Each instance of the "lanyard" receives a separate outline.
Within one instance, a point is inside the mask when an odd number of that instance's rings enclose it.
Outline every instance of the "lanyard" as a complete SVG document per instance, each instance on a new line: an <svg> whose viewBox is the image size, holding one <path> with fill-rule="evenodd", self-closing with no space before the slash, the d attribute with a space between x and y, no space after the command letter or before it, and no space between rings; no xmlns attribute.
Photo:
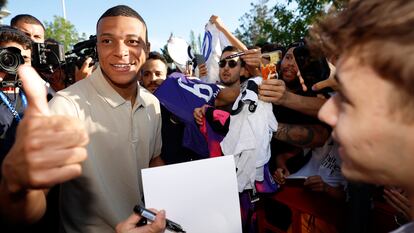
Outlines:
<svg viewBox="0 0 414 233"><path fill-rule="evenodd" d="M11 104L10 100L3 91L0 91L0 97L1 99L8 108L11 113L18 123L21 119L21 117L19 114L16 110L14 106ZM24 110L27 106L27 99L21 88L19 91L19 95L21 99Z"/></svg>

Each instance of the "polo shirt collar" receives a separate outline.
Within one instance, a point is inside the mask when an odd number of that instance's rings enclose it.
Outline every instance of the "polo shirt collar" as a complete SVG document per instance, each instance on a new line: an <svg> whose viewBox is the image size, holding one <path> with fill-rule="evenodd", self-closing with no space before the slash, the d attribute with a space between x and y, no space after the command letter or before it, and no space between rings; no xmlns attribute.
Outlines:
<svg viewBox="0 0 414 233"><path fill-rule="evenodd" d="M104 76L100 67L98 67L92 74L89 78L92 84L99 94L104 98L106 102L114 108L115 108L127 102L124 98L117 93L108 82ZM139 107L143 106L144 108L148 103L141 97L141 93L142 91L138 84L137 96L136 97L135 103L137 103Z"/></svg>

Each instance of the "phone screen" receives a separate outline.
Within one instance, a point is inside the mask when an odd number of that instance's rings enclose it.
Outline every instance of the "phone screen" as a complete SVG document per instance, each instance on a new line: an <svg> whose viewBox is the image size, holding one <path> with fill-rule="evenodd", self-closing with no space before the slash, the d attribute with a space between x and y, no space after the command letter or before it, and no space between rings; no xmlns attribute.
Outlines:
<svg viewBox="0 0 414 233"><path fill-rule="evenodd" d="M198 66L199 65L206 63L204 56L200 54L195 54L195 58Z"/></svg>
<svg viewBox="0 0 414 233"><path fill-rule="evenodd" d="M284 180L286 181L284 185L291 186L297 186L301 187L304 186L305 180L306 182L306 177L288 177Z"/></svg>
<svg viewBox="0 0 414 233"><path fill-rule="evenodd" d="M269 63L273 64L277 64L281 59L282 55L282 51L281 50L277 50L275 51L264 53L261 55L263 59L265 59L269 61Z"/></svg>

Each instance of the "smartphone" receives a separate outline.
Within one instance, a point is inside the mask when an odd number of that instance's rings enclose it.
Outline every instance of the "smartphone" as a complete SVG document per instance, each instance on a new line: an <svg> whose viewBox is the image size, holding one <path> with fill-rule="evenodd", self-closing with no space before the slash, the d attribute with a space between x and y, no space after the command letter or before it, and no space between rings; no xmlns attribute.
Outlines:
<svg viewBox="0 0 414 233"><path fill-rule="evenodd" d="M261 56L262 58L267 60L272 64L276 64L281 60L282 56L282 51L280 50L275 50L277 51L267 52L262 54Z"/></svg>
<svg viewBox="0 0 414 233"><path fill-rule="evenodd" d="M195 60L198 66L206 63L205 57L201 54L195 54Z"/></svg>
<svg viewBox="0 0 414 233"><path fill-rule="evenodd" d="M192 76L193 70L193 64L195 64L191 61L187 61L186 64L186 71L189 76Z"/></svg>
<svg viewBox="0 0 414 233"><path fill-rule="evenodd" d="M308 88L308 90L311 90L311 87L316 83L324 80L329 78L330 73L330 69L327 61L325 57L319 57L312 55L309 49L305 46L300 46L295 48L293 52L295 59L299 69L301 75L305 82L305 84Z"/></svg>
<svg viewBox="0 0 414 233"><path fill-rule="evenodd" d="M307 178L307 177L302 176L298 176L296 177L287 177L285 180L285 184L283 185L290 186L303 187L305 182Z"/></svg>

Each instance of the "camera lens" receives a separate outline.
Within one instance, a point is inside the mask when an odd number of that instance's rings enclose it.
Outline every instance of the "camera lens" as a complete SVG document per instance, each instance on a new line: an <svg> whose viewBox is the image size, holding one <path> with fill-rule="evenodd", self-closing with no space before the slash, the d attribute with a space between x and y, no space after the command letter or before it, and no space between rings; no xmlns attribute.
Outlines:
<svg viewBox="0 0 414 233"><path fill-rule="evenodd" d="M10 48L0 48L0 70L4 71L7 73L12 74L16 74L18 66L24 63L24 60L20 53L19 49L12 47L8 47Z"/></svg>
<svg viewBox="0 0 414 233"><path fill-rule="evenodd" d="M9 54L5 54L3 58L1 58L1 63L8 67L14 67L16 62L15 57L13 55Z"/></svg>

